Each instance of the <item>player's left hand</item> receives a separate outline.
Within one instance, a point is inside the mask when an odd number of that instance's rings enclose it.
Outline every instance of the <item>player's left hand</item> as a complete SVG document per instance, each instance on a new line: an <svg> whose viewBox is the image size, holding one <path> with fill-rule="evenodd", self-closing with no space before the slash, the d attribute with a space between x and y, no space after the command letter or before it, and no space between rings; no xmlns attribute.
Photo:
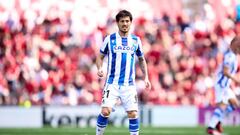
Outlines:
<svg viewBox="0 0 240 135"><path fill-rule="evenodd" d="M146 89L151 89L151 84L148 78L143 81L145 81L145 85Z"/></svg>

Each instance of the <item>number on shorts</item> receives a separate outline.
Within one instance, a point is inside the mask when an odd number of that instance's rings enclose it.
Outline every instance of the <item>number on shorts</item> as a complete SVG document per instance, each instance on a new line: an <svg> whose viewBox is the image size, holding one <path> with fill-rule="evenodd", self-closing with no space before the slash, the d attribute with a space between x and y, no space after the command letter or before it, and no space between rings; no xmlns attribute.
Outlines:
<svg viewBox="0 0 240 135"><path fill-rule="evenodd" d="M107 98L108 98L110 90L105 90L107 91L104 91L103 95ZM106 97L105 95L106 93Z"/></svg>

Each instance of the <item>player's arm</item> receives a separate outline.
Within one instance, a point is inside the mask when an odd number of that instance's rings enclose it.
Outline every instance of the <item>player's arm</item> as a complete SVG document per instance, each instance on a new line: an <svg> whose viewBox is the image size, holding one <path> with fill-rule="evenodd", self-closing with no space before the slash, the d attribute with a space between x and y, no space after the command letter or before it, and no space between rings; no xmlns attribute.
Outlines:
<svg viewBox="0 0 240 135"><path fill-rule="evenodd" d="M138 57L139 61L139 65L141 70L143 74L144 82L145 80L146 88L147 88L151 89L151 85L149 80L147 66L146 61L144 56L140 56Z"/></svg>
<svg viewBox="0 0 240 135"><path fill-rule="evenodd" d="M228 77L229 78L235 82L239 84L240 84L240 82L237 78L230 74L229 68L226 66L223 67L223 72L224 76Z"/></svg>
<svg viewBox="0 0 240 135"><path fill-rule="evenodd" d="M102 65L103 65L104 56L107 55L108 51L108 46L109 36L108 36L104 39L103 43L100 48L100 52L96 59L96 63L98 71L97 73L99 77L103 77L104 74L103 73Z"/></svg>
<svg viewBox="0 0 240 135"><path fill-rule="evenodd" d="M97 73L99 77L103 77L103 68L102 70L103 60L105 55L100 53L97 58L96 61L96 63L98 71Z"/></svg>

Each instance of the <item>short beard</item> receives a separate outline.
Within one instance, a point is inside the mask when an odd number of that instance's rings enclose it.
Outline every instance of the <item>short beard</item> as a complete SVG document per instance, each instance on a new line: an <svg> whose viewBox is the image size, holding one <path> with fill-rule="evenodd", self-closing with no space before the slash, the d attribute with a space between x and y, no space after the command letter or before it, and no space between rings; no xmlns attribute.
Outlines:
<svg viewBox="0 0 240 135"><path fill-rule="evenodd" d="M120 33L121 31L124 35L128 33L130 31L126 31L120 30Z"/></svg>

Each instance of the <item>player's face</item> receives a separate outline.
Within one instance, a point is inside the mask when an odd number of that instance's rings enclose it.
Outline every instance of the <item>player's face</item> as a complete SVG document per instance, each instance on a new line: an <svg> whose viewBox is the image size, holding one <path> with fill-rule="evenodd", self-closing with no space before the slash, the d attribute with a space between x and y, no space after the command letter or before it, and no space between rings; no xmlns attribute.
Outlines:
<svg viewBox="0 0 240 135"><path fill-rule="evenodd" d="M130 28L131 23L132 23L130 19L130 17L126 16L128 17L124 17L120 18L120 19L117 23L118 27L120 32L124 33L128 33L128 32Z"/></svg>
<svg viewBox="0 0 240 135"><path fill-rule="evenodd" d="M233 51L237 54L240 54L240 45L237 44L233 44L233 48L232 46Z"/></svg>

